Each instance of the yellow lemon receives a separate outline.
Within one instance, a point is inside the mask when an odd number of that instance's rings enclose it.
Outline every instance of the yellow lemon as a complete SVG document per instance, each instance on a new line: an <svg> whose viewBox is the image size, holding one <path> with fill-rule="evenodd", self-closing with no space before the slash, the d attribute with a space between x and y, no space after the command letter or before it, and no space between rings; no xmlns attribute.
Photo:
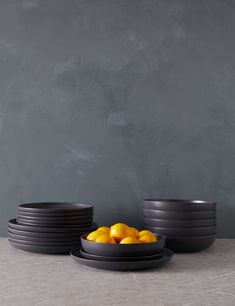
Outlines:
<svg viewBox="0 0 235 306"><path fill-rule="evenodd" d="M137 239L133 237L127 237L123 239L120 241L120 244L134 244L139 243L138 239Z"/></svg>
<svg viewBox="0 0 235 306"><path fill-rule="evenodd" d="M109 235L105 233L102 233L101 231L101 233L97 238L95 241L95 242L100 243L111 243L111 239Z"/></svg>
<svg viewBox="0 0 235 306"><path fill-rule="evenodd" d="M96 230L98 231L105 232L103 233L108 233L109 235L110 231L110 228L105 226L101 226L103 227L100 227Z"/></svg>
<svg viewBox="0 0 235 306"><path fill-rule="evenodd" d="M137 238L139 237L139 232L136 228L132 227L129 227L128 230L128 235L126 236Z"/></svg>
<svg viewBox="0 0 235 306"><path fill-rule="evenodd" d="M118 223L111 226L110 235L112 237L118 242L120 241L127 236L128 230L128 226L126 224L120 223Z"/></svg>
<svg viewBox="0 0 235 306"><path fill-rule="evenodd" d="M152 234L151 235L149 234L144 234L146 235L142 235L139 239L139 242L144 243L156 242L157 240L156 236Z"/></svg>
<svg viewBox="0 0 235 306"><path fill-rule="evenodd" d="M147 230L143 230L139 232L139 237L140 237L147 234L148 235L154 235L155 237L154 233L150 232L152 231Z"/></svg>
<svg viewBox="0 0 235 306"><path fill-rule="evenodd" d="M86 238L87 240L95 242L98 237L98 236L102 234L102 232L100 232L96 230L97 231L94 231L89 234L88 235Z"/></svg>

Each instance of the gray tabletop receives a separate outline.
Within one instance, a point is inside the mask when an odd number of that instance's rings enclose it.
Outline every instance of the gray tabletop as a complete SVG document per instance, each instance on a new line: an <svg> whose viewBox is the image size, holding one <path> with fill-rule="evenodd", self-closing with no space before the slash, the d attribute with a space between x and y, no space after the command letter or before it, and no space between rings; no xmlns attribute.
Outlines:
<svg viewBox="0 0 235 306"><path fill-rule="evenodd" d="M149 271L131 272L115 272L91 269L76 263L68 256L60 256L33 254L19 251L10 246L6 238L0 238L0 305L14 306L21 305L27 306L40 305L57 305L124 305L128 306L145 305L199 306L220 305L235 306L235 239L223 239L217 240L213 247L203 252L188 254L176 254L171 262L159 269Z"/></svg>

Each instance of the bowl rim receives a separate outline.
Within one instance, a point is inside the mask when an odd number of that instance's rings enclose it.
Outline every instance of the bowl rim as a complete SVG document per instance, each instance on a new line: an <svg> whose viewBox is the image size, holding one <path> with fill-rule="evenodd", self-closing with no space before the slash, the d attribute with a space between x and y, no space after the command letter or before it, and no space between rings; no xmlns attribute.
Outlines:
<svg viewBox="0 0 235 306"><path fill-rule="evenodd" d="M91 204L76 202L56 201L43 201L41 202L34 202L22 203L17 205L17 208L22 211L22 210L29 211L27 210L34 211L76 211L91 210L95 207ZM58 204L61 205L66 205L63 207L56 207L57 203ZM64 207L67 205L76 205L73 207ZM45 207L35 207L38 205L44 206L45 204ZM55 207L50 207L54 205ZM76 206L77 204L77 208Z"/></svg>
<svg viewBox="0 0 235 306"><path fill-rule="evenodd" d="M150 202L154 202L175 203L181 203L198 204L215 204L218 202L214 201L210 201L195 199L176 199L170 198L172 199L156 198L146 198L142 201Z"/></svg>
<svg viewBox="0 0 235 306"><path fill-rule="evenodd" d="M166 240L166 236L162 235L163 234L159 234L153 233L153 234L158 237L160 236L160 237L159 241L144 243L139 243L123 244L119 244L103 243L90 241L85 238L90 234L88 232L80 237L81 241L82 242L89 243L95 245L101 245L110 246L114 248L116 247L126 248L127 246L131 246L148 245L154 245L165 240Z"/></svg>

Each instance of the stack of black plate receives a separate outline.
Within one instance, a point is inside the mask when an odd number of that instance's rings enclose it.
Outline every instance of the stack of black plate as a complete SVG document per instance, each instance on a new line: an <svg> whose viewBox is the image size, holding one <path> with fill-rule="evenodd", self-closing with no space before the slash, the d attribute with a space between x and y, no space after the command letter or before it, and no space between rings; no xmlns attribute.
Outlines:
<svg viewBox="0 0 235 306"><path fill-rule="evenodd" d="M139 270L143 269L156 268L161 266L167 263L171 258L173 254L169 249L164 248L165 244L165 237L162 235L158 235L158 241L150 243L126 244L110 244L93 242L86 240L86 234L81 240L82 248L78 248L71 251L71 255L75 261L87 266L99 269L114 270Z"/></svg>
<svg viewBox="0 0 235 306"><path fill-rule="evenodd" d="M171 200L145 199L143 205L143 210L145 227L153 232L165 235L167 237L166 246L175 252L190 252L203 250L209 247L214 243L216 235L216 203L214 202L187 200Z"/></svg>
<svg viewBox="0 0 235 306"><path fill-rule="evenodd" d="M63 254L68 253L75 247L80 246L80 236L85 233L96 229L97 225L93 221L93 205L65 202L47 202L45 203L34 203L22 204L18 206L18 214L17 219L13 219L8 221L8 238L11 245L18 249L31 252L50 254Z"/></svg>

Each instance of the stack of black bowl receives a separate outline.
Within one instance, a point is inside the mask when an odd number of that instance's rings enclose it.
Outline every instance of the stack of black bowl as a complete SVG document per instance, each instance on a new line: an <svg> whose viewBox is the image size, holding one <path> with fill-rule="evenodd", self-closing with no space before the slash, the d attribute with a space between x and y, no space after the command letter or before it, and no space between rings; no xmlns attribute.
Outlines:
<svg viewBox="0 0 235 306"><path fill-rule="evenodd" d="M65 254L70 252L75 247L80 246L80 236L85 233L96 229L97 225L93 221L93 205L65 202L48 202L46 203L34 203L22 204L18 206L18 214L17 219L8 220L8 237L10 244L16 248L24 251L49 254Z"/></svg>
<svg viewBox="0 0 235 306"><path fill-rule="evenodd" d="M145 227L153 232L165 235L167 237L166 244L167 247L175 252L191 252L204 250L209 247L214 243L216 236L216 203L214 202L187 200L170 200L146 199L143 203L143 210Z"/></svg>

